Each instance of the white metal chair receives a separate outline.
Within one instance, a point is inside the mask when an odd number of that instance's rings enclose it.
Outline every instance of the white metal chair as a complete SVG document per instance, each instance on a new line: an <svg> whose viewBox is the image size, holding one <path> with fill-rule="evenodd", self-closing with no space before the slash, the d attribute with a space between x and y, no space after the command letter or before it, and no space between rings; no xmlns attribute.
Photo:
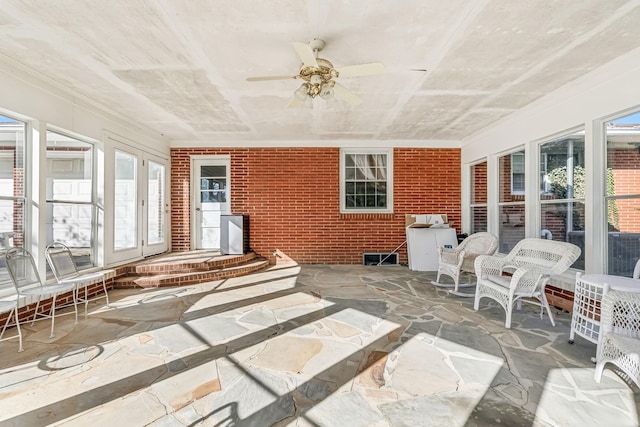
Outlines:
<svg viewBox="0 0 640 427"><path fill-rule="evenodd" d="M475 283L459 284L461 273L466 273L470 275L474 273L474 261L480 255L493 255L498 247L498 238L494 234L486 232L479 232L471 235L466 238L455 248L439 248L439 264L436 282L432 282L435 286L444 287L453 287L450 293L461 296L473 297L473 293L462 293L457 291L461 287L466 287L475 286ZM453 280L454 284L439 283L442 275L450 276Z"/></svg>
<svg viewBox="0 0 640 427"><path fill-rule="evenodd" d="M598 343L594 378L599 383L605 366L609 362L616 366L633 381L640 388L640 293L635 293L609 290L603 298L601 311L602 315L601 324L602 328Z"/></svg>
<svg viewBox="0 0 640 427"><path fill-rule="evenodd" d="M3 341L15 338L19 338L19 352L23 351L22 338L22 334L17 313L18 309L17 298L17 294L15 300L0 300L0 314L8 313L6 321L0 333L0 341ZM0 233L0 256L4 259L7 251L13 246L13 241L14 233ZM15 325L17 330L17 334L12 336L4 337L5 332L10 323L12 316L15 316ZM5 270L5 265L1 265L0 268ZM4 279L0 278L1 283Z"/></svg>
<svg viewBox="0 0 640 427"><path fill-rule="evenodd" d="M632 276L632 278L636 279L640 279L640 260L639 258L637 262L636 262Z"/></svg>
<svg viewBox="0 0 640 427"><path fill-rule="evenodd" d="M545 293L544 289L551 276L560 274L567 270L579 256L581 252L580 248L570 243L536 238L528 238L519 241L507 256L503 257L483 255L478 256L475 261L475 270L477 278L477 285L474 304L474 309L478 311L480 300L485 297L492 299L498 302L506 312L505 327L510 329L513 307L517 303L519 308L522 301L533 303L541 307L541 318L545 308L554 327L555 323ZM502 274L506 272L512 273L511 277ZM526 297L538 300L532 301Z"/></svg>
<svg viewBox="0 0 640 427"><path fill-rule="evenodd" d="M58 283L62 285L75 285L77 301L85 304L85 318L87 315L88 305L89 301L106 298L106 305L109 306L109 299L104 275L102 272L88 273L82 273L78 270L71 251L68 246L60 242L53 242L47 246L45 252L46 258L51 268ZM102 280L104 295L90 299L88 296L88 285ZM84 297L80 297L80 288L84 283Z"/></svg>
<svg viewBox="0 0 640 427"><path fill-rule="evenodd" d="M75 284L55 284L47 285L42 282L39 275L33 258L29 252L23 248L11 248L6 255L6 262L10 277L15 287L19 302L22 298L31 297L36 297L37 301L32 321L32 325L38 316L51 319L51 329L50 338L54 338L54 331L56 311L56 302L57 296L71 291L75 316L75 323L78 324L77 302L75 288ZM38 311L42 298L52 298L51 308L49 313L39 313Z"/></svg>
<svg viewBox="0 0 640 427"><path fill-rule="evenodd" d="M17 300L2 300L0 303L0 313L9 313L6 321L0 333L0 341L4 341L15 338L19 338L19 352L23 352L22 335L18 317ZM17 334L12 336L4 337L4 334L10 322L12 316L15 316L15 325L17 330Z"/></svg>

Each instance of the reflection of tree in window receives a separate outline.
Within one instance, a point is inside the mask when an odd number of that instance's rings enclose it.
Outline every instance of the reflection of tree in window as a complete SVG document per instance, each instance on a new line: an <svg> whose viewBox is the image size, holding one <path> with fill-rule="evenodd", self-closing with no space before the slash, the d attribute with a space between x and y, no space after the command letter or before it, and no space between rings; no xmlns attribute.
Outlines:
<svg viewBox="0 0 640 427"><path fill-rule="evenodd" d="M606 201L606 219L609 232L607 244L608 273L630 277L636 262L640 255L640 111L614 120L605 125L607 149L606 154L607 163L606 188L605 203Z"/></svg>
<svg viewBox="0 0 640 427"><path fill-rule="evenodd" d="M561 241L565 241L575 244L581 248L582 252L580 256L573 265L573 268L584 269L585 229L585 174L584 151L584 136L581 131L540 145L540 175L539 188L541 237Z"/></svg>

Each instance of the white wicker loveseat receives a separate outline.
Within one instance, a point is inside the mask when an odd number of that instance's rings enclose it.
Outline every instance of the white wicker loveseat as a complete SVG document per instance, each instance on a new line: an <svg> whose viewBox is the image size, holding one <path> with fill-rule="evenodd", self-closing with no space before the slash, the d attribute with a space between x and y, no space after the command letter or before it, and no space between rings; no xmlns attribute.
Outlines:
<svg viewBox="0 0 640 427"><path fill-rule="evenodd" d="M550 277L565 272L579 256L581 252L580 248L570 243L534 238L527 238L518 242L511 252L504 257L481 255L475 259L475 271L477 278L477 284L474 305L475 310L479 309L480 300L485 297L492 299L498 302L506 312L505 328L510 328L513 307L517 302L519 306L522 301L534 303L541 306L541 316L546 308L551 324L556 326L545 295L544 289ZM528 297L538 301L528 299L522 299ZM510 276L502 273L510 273Z"/></svg>
<svg viewBox="0 0 640 427"><path fill-rule="evenodd" d="M640 388L640 293L635 293L611 290L604 295L601 308L601 330L597 349L595 379L599 383L605 366L608 362L615 365Z"/></svg>
<svg viewBox="0 0 640 427"><path fill-rule="evenodd" d="M493 255L497 249L498 243L498 239L494 234L486 232L479 232L470 235L466 238L455 248L439 248L439 264L436 282L432 282L435 286L446 287L454 287L450 292L454 294L473 297L473 293L465 294L461 294L457 291L459 287L471 286L476 285L471 283L462 285L459 284L461 274L466 273L470 274L474 273L474 263L476 258L480 255ZM453 285L449 284L439 283L442 275L450 276L453 280Z"/></svg>

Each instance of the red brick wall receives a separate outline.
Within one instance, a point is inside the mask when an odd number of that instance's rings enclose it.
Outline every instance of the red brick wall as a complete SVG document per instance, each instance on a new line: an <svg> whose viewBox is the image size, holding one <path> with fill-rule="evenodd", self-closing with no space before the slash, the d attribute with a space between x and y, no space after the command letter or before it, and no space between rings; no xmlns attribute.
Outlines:
<svg viewBox="0 0 640 427"><path fill-rule="evenodd" d="M574 292L569 291L561 288L550 285L545 286L545 294L550 305L551 306L560 308L568 312L572 312L573 308Z"/></svg>
<svg viewBox="0 0 640 427"><path fill-rule="evenodd" d="M487 162L483 162L472 166L471 170L472 178L471 199L472 203L487 203L488 180L487 177Z"/></svg>
<svg viewBox="0 0 640 427"><path fill-rule="evenodd" d="M172 251L190 250L190 155L231 155L232 213L250 215L250 239L252 250L266 257L277 248L300 263L362 263L362 252L389 252L405 240L405 215L420 213L446 213L453 227L460 227L461 205L460 149L394 149L394 214L340 214L339 148L271 148L259 149L176 148L171 150ZM406 262L406 252L404 247L400 252L400 262Z"/></svg>
<svg viewBox="0 0 640 427"><path fill-rule="evenodd" d="M504 203L511 202L525 202L525 195L521 194L512 194L511 187L511 155L506 155L499 158L500 170L501 177L499 182L500 186L500 199L499 201Z"/></svg>

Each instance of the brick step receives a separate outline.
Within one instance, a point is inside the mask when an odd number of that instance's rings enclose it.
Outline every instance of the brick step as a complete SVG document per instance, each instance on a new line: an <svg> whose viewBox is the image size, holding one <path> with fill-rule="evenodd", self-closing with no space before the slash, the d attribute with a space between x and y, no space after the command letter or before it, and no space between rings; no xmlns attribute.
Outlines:
<svg viewBox="0 0 640 427"><path fill-rule="evenodd" d="M141 276L176 274L195 272L204 272L214 270L224 269L245 264L257 258L255 253L251 252L243 255L225 255L195 254L180 256L173 256L168 260L165 258L156 259L136 265L132 270L131 273Z"/></svg>
<svg viewBox="0 0 640 427"><path fill-rule="evenodd" d="M117 279L114 284L114 288L127 288L138 287L147 288L168 287L181 286L242 276L261 270L269 266L269 262L265 259L257 258L249 262L239 265L205 271L188 272L165 274L147 275L143 276L137 275L131 275Z"/></svg>

